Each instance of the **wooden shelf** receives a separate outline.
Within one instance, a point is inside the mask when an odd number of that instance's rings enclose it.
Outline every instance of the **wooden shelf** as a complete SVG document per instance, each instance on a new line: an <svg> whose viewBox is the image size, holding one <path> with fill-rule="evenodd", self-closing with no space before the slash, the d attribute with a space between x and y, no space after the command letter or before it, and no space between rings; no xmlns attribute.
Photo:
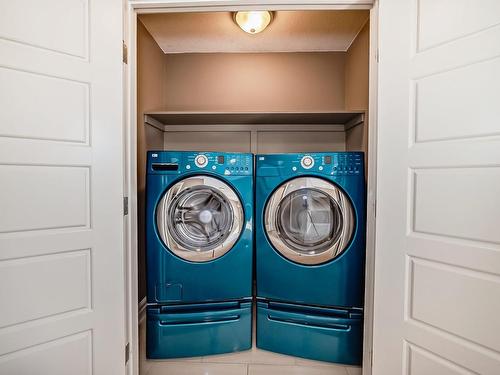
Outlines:
<svg viewBox="0 0 500 375"><path fill-rule="evenodd" d="M293 128L300 125L317 125L321 127L329 126L333 126L345 131L350 128L363 123L365 114L365 111L343 111L321 112L200 112L160 111L145 112L145 123L164 131L179 131L180 127L191 126L199 126L213 129L227 127L227 125L233 125L237 127L246 128L246 125L256 125L264 130L268 126L275 128L280 125L292 125Z"/></svg>

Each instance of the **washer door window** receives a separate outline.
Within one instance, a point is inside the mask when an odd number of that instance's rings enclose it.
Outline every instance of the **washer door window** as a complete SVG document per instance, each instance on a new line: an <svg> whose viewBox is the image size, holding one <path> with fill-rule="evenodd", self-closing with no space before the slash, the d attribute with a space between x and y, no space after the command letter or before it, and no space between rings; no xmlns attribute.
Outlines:
<svg viewBox="0 0 500 375"><path fill-rule="evenodd" d="M320 264L332 260L341 254L347 247L353 235L355 222L354 210L347 195L334 184L318 178L310 177L299 177L282 184L271 196L266 206L264 221L265 227L269 240L278 252L287 259L302 264L311 265Z"/></svg>
<svg viewBox="0 0 500 375"><path fill-rule="evenodd" d="M166 247L178 256L184 259L196 262L204 262L219 258L230 250L238 239L243 227L244 216L242 204L234 190L224 182L215 178L207 176L193 176L182 180L173 185L164 195L158 204L156 216L158 232Z"/></svg>

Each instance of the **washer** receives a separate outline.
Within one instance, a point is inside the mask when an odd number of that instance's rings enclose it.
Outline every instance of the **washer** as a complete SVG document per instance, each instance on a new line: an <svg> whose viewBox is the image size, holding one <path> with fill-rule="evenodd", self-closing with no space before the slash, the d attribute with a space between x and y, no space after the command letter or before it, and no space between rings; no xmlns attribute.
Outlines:
<svg viewBox="0 0 500 375"><path fill-rule="evenodd" d="M151 151L147 155L146 202L147 294L147 358L173 358L199 356L244 350L251 348L251 317L253 230L252 226L253 206L253 155L245 154Z"/></svg>
<svg viewBox="0 0 500 375"><path fill-rule="evenodd" d="M364 282L365 242L365 215L366 207L363 153L357 152L256 155L256 267L257 289L257 346L264 349L307 358L349 364L360 364L362 353L362 329Z"/></svg>

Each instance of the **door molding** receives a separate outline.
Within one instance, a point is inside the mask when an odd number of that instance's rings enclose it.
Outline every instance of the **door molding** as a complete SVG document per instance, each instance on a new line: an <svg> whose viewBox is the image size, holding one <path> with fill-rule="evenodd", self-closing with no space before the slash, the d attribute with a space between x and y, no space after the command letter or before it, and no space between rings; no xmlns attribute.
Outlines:
<svg viewBox="0 0 500 375"><path fill-rule="evenodd" d="M370 10L369 92L369 111L368 115L369 131L367 159L367 226L365 284L365 309L364 328L363 375L371 375L372 371L373 305L373 280L375 253L375 218L377 134L377 86L378 64L377 60L378 42L378 0L221 0L217 1L209 0L124 0L125 25L123 38L128 50L128 63L125 67L124 97L125 103L125 127L126 145L125 149L126 173L125 191L129 192L129 214L126 223L126 274L127 304L126 308L128 340L132 351L127 368L127 375L139 375L138 331L139 315L138 288L137 227L137 112L136 97L137 63L136 59L137 45L137 14L153 13L196 12L220 11L255 10L266 8L277 10Z"/></svg>

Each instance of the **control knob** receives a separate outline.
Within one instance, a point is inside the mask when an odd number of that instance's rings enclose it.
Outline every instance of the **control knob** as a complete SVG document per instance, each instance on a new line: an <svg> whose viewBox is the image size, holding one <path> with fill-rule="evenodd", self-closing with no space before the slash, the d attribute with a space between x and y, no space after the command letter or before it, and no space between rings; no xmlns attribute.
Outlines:
<svg viewBox="0 0 500 375"><path fill-rule="evenodd" d="M202 168L206 167L208 163L208 159L207 156L203 155L197 155L195 158L195 165L200 168Z"/></svg>
<svg viewBox="0 0 500 375"><path fill-rule="evenodd" d="M305 155L301 160L301 166L305 169L309 169L313 167L314 165L314 159L310 156Z"/></svg>

